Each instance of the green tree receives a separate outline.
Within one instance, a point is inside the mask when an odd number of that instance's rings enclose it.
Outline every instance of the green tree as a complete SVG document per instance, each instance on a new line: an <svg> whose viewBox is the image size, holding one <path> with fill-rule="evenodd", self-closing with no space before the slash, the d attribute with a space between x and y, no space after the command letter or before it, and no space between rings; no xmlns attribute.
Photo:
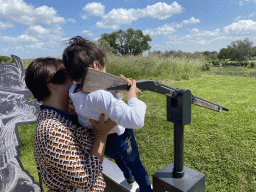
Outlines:
<svg viewBox="0 0 256 192"><path fill-rule="evenodd" d="M96 44L103 49L106 53L111 54L116 54L118 53L117 50L116 50L112 47L111 47L109 42L108 42L103 39L99 39L95 41Z"/></svg>
<svg viewBox="0 0 256 192"><path fill-rule="evenodd" d="M127 55L131 54L134 55L138 55L147 50L150 50L151 46L149 46L148 41L152 41L152 40L149 35L144 35L142 31L140 30L134 30L130 28L127 31L119 30L109 34L105 33L101 35L101 39L103 39L108 42L109 42L110 46L114 48L116 50L122 55Z"/></svg>
<svg viewBox="0 0 256 192"><path fill-rule="evenodd" d="M250 42L248 38L244 39L246 40L239 40L231 42L230 46L229 44L228 47L229 55L231 60L246 61L251 57L253 49L253 42Z"/></svg>
<svg viewBox="0 0 256 192"><path fill-rule="evenodd" d="M252 48L251 57L252 57L256 56L256 47L254 47Z"/></svg>
<svg viewBox="0 0 256 192"><path fill-rule="evenodd" d="M0 64L5 63L14 63L13 59L7 56L0 56Z"/></svg>
<svg viewBox="0 0 256 192"><path fill-rule="evenodd" d="M226 48L222 48L219 53L218 56L218 58L222 60L230 58L229 57L229 50Z"/></svg>
<svg viewBox="0 0 256 192"><path fill-rule="evenodd" d="M154 52L149 51L148 54L149 55L163 56L163 53L159 50L157 51L152 51Z"/></svg>

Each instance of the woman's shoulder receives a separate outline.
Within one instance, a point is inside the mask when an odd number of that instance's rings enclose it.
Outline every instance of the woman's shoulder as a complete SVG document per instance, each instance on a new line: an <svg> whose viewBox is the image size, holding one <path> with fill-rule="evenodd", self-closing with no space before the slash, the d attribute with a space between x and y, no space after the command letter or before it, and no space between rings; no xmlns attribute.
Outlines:
<svg viewBox="0 0 256 192"><path fill-rule="evenodd" d="M73 124L71 119L68 118L64 116L56 111L47 109L43 109L45 110L40 110L39 114L38 115L37 122L38 126L47 126L47 128L52 129L57 127L61 127L62 129L66 128L69 129L73 129L78 125Z"/></svg>

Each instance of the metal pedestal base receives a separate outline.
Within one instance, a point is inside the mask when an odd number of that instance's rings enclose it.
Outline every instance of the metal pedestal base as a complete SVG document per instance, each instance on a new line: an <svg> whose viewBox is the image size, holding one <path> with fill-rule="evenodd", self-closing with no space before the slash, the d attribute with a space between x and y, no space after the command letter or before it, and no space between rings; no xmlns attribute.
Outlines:
<svg viewBox="0 0 256 192"><path fill-rule="evenodd" d="M205 175L201 173L184 166L184 173L185 171L184 177L180 178L174 178L172 171L175 163L171 163L158 172L153 175L153 191L156 192L204 192L205 190Z"/></svg>

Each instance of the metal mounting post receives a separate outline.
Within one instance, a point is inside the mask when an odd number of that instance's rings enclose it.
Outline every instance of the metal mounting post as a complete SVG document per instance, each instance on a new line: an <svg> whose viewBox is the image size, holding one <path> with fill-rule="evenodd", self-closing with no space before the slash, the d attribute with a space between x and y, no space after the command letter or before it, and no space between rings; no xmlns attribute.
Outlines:
<svg viewBox="0 0 256 192"><path fill-rule="evenodd" d="M191 191L203 192L205 189L205 175L191 169L187 167L183 166L184 158L183 160L184 138L184 125L191 124L191 94L190 90L182 89L176 91L175 96L171 97L167 96L167 121L174 122L174 162L168 165L158 172L153 175L153 190L157 192L169 192L173 191L177 192L186 191L193 192Z"/></svg>
<svg viewBox="0 0 256 192"><path fill-rule="evenodd" d="M167 96L167 121L173 122L174 124L174 163L173 176L176 178L181 178L184 176L183 163L183 155L184 143L183 145L184 139L184 125L190 124L191 122L191 94L190 90L182 89L180 89L177 94L177 98L172 98Z"/></svg>

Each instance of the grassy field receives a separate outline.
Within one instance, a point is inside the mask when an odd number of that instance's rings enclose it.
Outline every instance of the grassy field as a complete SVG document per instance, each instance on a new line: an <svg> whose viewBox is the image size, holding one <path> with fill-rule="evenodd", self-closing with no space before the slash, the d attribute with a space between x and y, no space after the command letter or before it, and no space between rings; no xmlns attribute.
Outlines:
<svg viewBox="0 0 256 192"><path fill-rule="evenodd" d="M243 77L256 77L256 70L255 68L239 67L212 67L210 71L215 74L220 75L227 75Z"/></svg>
<svg viewBox="0 0 256 192"><path fill-rule="evenodd" d="M216 69L212 68L211 72L203 73L200 69L202 61L194 61L187 65L188 62L182 60L175 62L170 66L167 65L168 61L155 58L151 58L153 64L146 58L129 58L111 58L107 66L107 72L118 75L122 72L123 75L137 79L154 79L173 87L189 89L195 95L219 104L229 108L229 112L224 111L220 113L192 105L192 120L191 124L185 126L184 137L184 165L206 175L206 191L214 192L217 191L255 191L256 187L256 151L255 147L256 137L256 131L255 127L256 123L256 88L255 90L256 79L252 77L241 77L226 75L214 75ZM140 99L147 104L147 110L145 122L145 126L141 129L135 131L135 134L143 164L144 164L152 182L152 175L173 161L173 123L166 121L166 97L155 93L145 91ZM38 181L37 172L33 155L33 145L34 125L23 125L18 127L22 145L20 149L21 154L20 159L25 169L29 171L36 181ZM179 77L179 70L183 70L184 75Z"/></svg>

